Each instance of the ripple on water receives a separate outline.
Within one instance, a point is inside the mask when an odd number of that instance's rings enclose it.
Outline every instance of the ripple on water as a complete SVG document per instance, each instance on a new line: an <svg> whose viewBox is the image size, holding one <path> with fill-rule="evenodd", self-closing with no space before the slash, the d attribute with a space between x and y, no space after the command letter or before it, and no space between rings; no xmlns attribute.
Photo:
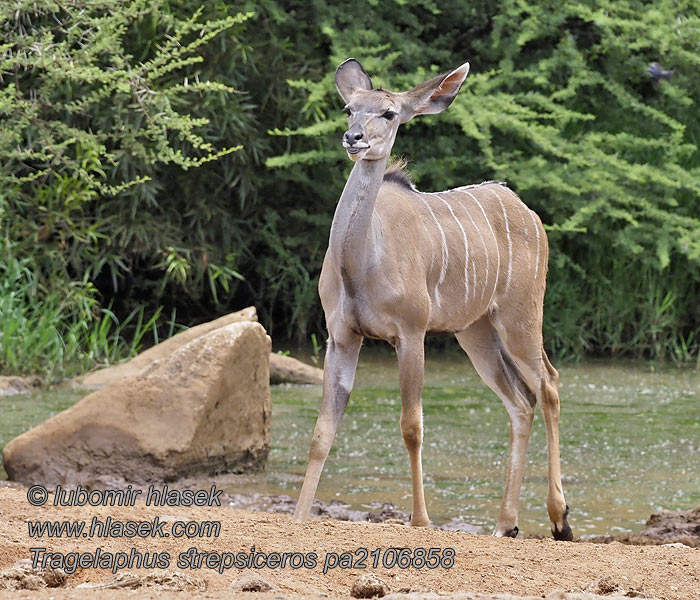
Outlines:
<svg viewBox="0 0 700 600"><path fill-rule="evenodd" d="M700 373L674 370L651 373L642 365L599 364L561 368L561 436L563 481L571 511L571 526L587 534L640 530L651 512L659 506L670 509L690 508L700 503L700 472L689 467L700 459L700 421L695 390L700 388ZM437 524L458 520L489 530L493 528L502 496L508 441L508 419L496 396L482 384L465 359L428 360L424 393L424 464L426 496L432 521ZM362 358L354 391L317 494L326 501L338 497L359 509L364 502L391 502L410 512L410 477L407 458L399 427L400 401L394 360ZM297 457L306 456L321 390L277 388L273 389L273 447L277 436L284 438ZM546 510L546 444L542 419L536 416L521 499L520 528L527 533L549 534ZM286 453L273 448L267 472L292 469L302 476L307 460L290 463ZM298 485L267 487L267 476L261 476L260 486L267 493L298 493ZM313 404L314 411L298 410ZM293 431L287 426L292 421L298 425Z"/></svg>

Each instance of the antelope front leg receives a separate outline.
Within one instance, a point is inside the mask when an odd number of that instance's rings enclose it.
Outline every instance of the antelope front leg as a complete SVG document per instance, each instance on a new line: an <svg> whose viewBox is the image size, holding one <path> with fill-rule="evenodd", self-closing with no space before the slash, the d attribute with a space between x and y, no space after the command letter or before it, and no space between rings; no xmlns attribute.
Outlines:
<svg viewBox="0 0 700 600"><path fill-rule="evenodd" d="M322 470L346 408L354 380L362 337L350 334L340 341L330 338L324 362L323 398L314 431L309 454L309 463L294 514L295 521L304 521L308 519Z"/></svg>
<svg viewBox="0 0 700 600"><path fill-rule="evenodd" d="M422 392L424 373L424 337L411 339L401 339L397 345L397 354L399 366L399 380L402 402L402 408L400 425L404 441L408 451L410 461L412 482L412 509L411 526L426 527L430 525L425 503L422 473L421 447L423 436L422 401Z"/></svg>

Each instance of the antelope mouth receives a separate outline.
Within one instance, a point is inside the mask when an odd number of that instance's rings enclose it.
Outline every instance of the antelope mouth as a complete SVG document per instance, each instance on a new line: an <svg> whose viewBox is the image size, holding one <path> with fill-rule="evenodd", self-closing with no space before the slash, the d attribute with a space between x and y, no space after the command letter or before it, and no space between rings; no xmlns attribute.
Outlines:
<svg viewBox="0 0 700 600"><path fill-rule="evenodd" d="M354 162L356 162L363 159L371 147L369 145L359 146L355 145L351 146L349 145L345 146L344 144L348 157Z"/></svg>
<svg viewBox="0 0 700 600"><path fill-rule="evenodd" d="M345 149L352 158L362 152L369 150L370 146L369 144L363 141L359 141L354 144L350 144L344 140L342 144Z"/></svg>

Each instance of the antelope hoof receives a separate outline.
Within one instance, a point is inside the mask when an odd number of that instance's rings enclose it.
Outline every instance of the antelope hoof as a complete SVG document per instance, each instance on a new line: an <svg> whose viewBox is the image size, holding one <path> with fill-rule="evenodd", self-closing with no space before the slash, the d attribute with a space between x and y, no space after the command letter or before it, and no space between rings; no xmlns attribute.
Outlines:
<svg viewBox="0 0 700 600"><path fill-rule="evenodd" d="M552 533L555 540L560 541L573 541L573 534L571 528L568 523L567 518L569 512L569 508L567 504L564 515L562 519L562 527L560 530L555 524L552 529Z"/></svg>
<svg viewBox="0 0 700 600"><path fill-rule="evenodd" d="M514 528L508 530L504 532L503 537L505 537L516 538L519 532L519 528L516 526L512 527Z"/></svg>
<svg viewBox="0 0 700 600"><path fill-rule="evenodd" d="M414 517L412 514L410 522L411 527L430 527L430 522L428 516L422 517Z"/></svg>
<svg viewBox="0 0 700 600"><path fill-rule="evenodd" d="M293 515L293 521L299 523L306 522L309 518L309 514L304 514L301 512L295 512Z"/></svg>

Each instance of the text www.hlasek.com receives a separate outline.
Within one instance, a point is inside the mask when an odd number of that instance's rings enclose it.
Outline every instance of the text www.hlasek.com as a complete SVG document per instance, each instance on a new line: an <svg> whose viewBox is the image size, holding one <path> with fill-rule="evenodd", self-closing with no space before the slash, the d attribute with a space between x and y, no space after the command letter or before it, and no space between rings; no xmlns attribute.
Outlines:
<svg viewBox="0 0 700 600"><path fill-rule="evenodd" d="M136 538L160 537L187 538L216 537L220 535L221 521L180 521L168 522L156 517L150 521L120 521L107 517L103 520L93 517L89 524L85 521L31 521L27 523L29 536L33 538L47 537L52 538Z"/></svg>

